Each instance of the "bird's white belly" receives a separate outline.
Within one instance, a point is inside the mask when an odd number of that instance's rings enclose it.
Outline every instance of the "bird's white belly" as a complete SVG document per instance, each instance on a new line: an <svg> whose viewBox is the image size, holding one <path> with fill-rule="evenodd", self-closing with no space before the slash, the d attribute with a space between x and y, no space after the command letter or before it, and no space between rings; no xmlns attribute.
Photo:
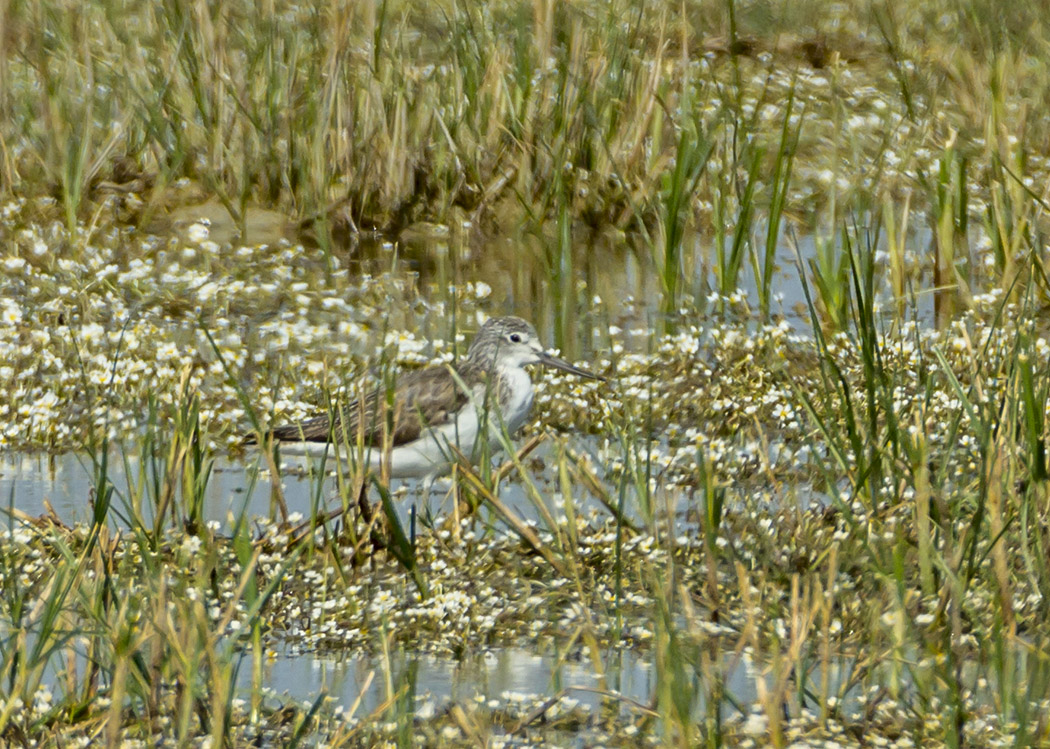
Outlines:
<svg viewBox="0 0 1050 749"><path fill-rule="evenodd" d="M501 446L501 420L494 410L495 406L488 408L484 405L484 392L479 392L474 400L462 409L453 423L426 430L413 442L394 447L390 452L390 478L416 478L447 473L458 460L457 450L473 463L482 458L482 444L479 440L480 424L483 418L488 420L488 447L497 451ZM384 454L380 448L366 448L364 455L355 453L354 447L329 443L301 442L281 442L280 451L282 456L293 456L335 459L338 453L341 464L354 467L363 460L367 460L369 468L379 474L382 470ZM527 396L515 398L502 418L510 434L516 431L527 417L532 400L530 387Z"/></svg>
<svg viewBox="0 0 1050 749"><path fill-rule="evenodd" d="M457 451L471 460L475 459L476 446L479 430L479 420L477 410L468 406L460 411L455 422L436 428L426 429L416 441L392 448L390 456L390 477L395 478L419 477L447 473L458 460ZM374 449L369 461L371 469L378 472L382 469L382 454Z"/></svg>
<svg viewBox="0 0 1050 749"><path fill-rule="evenodd" d="M418 439L406 444L393 447L390 452L390 478L418 478L446 473L458 459L453 446L465 455L471 458L478 430L478 418L467 418L464 413L457 421L460 427L458 432L450 425L440 429L426 430ZM366 461L370 470L378 474L382 472L384 453L379 447L366 447L361 454L354 445L299 441L279 443L281 456L319 458L326 457L332 468L337 458L340 465L356 468L361 462Z"/></svg>
<svg viewBox="0 0 1050 749"><path fill-rule="evenodd" d="M487 445L494 452L502 447L503 426L512 436L526 421L533 402L533 387L527 372L519 367L504 369L500 374L508 399L499 410L497 392L486 393L481 386L475 389L469 402L459 413L454 422L425 430L415 441L392 448L390 455L390 478L417 478L447 473L458 460L457 451L475 463L483 456L479 436L481 420L487 420ZM335 459L337 451L341 464L355 467L361 460L367 460L369 468L376 473L382 472L384 452L377 448L367 448L364 455L355 454L352 447L316 442L281 442L281 455Z"/></svg>

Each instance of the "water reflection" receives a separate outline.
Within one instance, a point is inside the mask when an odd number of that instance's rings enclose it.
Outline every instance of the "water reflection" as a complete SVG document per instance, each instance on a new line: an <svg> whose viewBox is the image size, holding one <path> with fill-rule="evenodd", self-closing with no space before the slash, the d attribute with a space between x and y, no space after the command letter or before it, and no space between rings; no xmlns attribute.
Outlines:
<svg viewBox="0 0 1050 749"><path fill-rule="evenodd" d="M424 295L437 300L446 298L449 288L480 280L491 287L495 308L533 320L543 336L571 358L586 358L608 346L607 330L610 324L647 329L658 335L664 328L663 289L653 259L653 249L639 233L575 231L568 247L560 236L520 228L511 235L481 238L465 233L437 236L415 236L396 245L377 238L356 243L352 264L358 272L379 273L393 269L417 274ZM812 324L800 267L806 273L811 297L819 294L812 278L821 245L814 235L797 236L784 228L775 250L775 269L769 291L771 315L785 318L797 333L809 332ZM695 231L684 238L680 258L682 278L679 301L687 307L717 317L721 312L713 238ZM934 323L933 294L920 294L909 300L894 300L887 273L880 272L876 290L887 313L907 309L915 320L930 325ZM736 284L755 314L762 305L752 257L741 263ZM914 246L928 246L931 236L928 228L913 229L910 239ZM832 247L828 253L848 271L848 259L841 248ZM885 250L887 239L881 235L873 251ZM754 236L762 236L763 226L755 225Z"/></svg>
<svg viewBox="0 0 1050 749"><path fill-rule="evenodd" d="M0 496L16 509L30 516L38 516L53 508L61 520L68 524L91 521L90 499L95 485L95 468L86 454L66 453L56 455L26 452L0 453ZM207 487L203 508L203 519L227 531L242 514L249 518L273 516L271 482L262 474L253 480L253 473L262 470L252 463L217 458ZM339 507L336 485L330 469L325 477L318 477L321 463L306 457L281 462L283 469L282 488L289 513L308 514L317 495L317 480L323 481L320 511ZM443 515L450 511L449 479L438 479L428 497L421 497L421 481L393 482L392 490L403 489L404 498L396 504L404 522L408 521L410 508L415 506L420 517ZM127 456L127 462L118 452L112 452L106 476L115 488L112 519L122 515L131 494L141 494L142 466L135 456ZM503 481L500 490L501 500L524 517L535 519L537 513L519 483ZM154 520L148 507L143 507L146 522Z"/></svg>
<svg viewBox="0 0 1050 749"><path fill-rule="evenodd" d="M263 683L280 693L296 699L313 699L323 690L340 706L347 710L360 700L359 714L367 714L388 700L386 674L394 688L410 688L420 703L429 700L439 704L476 700L505 702L538 694L552 694L565 689L586 708L597 708L603 699L599 691L609 690L635 701L649 704L655 687L652 663L630 650L602 654L609 667L603 678L595 673L589 660L566 660L550 655L538 655L525 649L508 647L496 649L461 659L397 652L388 663L380 656L355 655L309 656L290 653L280 655L264 664ZM239 682L244 689L251 686L250 669L241 668Z"/></svg>
<svg viewBox="0 0 1050 749"><path fill-rule="evenodd" d="M33 517L48 513L49 506L66 524L91 523L90 499L96 483L95 468L86 454L78 453L0 452L0 496L20 512ZM238 460L217 456L205 491L202 520L215 524L221 533L230 532L238 518L279 518L269 476L253 454ZM548 513L556 518L564 514L552 443L548 440L531 453L527 479L538 487L545 509L537 508L535 495L515 473L500 482L495 492L503 506L520 518L545 528ZM281 461L283 498L289 513L304 516L342 508L332 460L324 464L316 458L290 457ZM392 481L396 509L404 528L408 528L414 511L418 530L453 513L453 498L451 478L439 478L424 497L422 480ZM129 497L144 495L142 467L136 455L124 456L112 450L107 475L114 488L110 521L122 526L127 513ZM654 506L674 509L676 534L693 531L698 509L695 491L685 487L661 486L656 481L653 490L662 497ZM800 508L831 505L830 496L801 481L768 498L770 503ZM582 484L576 484L573 499L574 512L585 517L593 511L600 517L610 517L610 511ZM630 522L645 524L635 486L628 484L624 513ZM504 525L484 504L478 514L483 521ZM154 518L147 501L140 511L145 522L152 523ZM769 460L776 462L779 445L773 441L769 446ZM579 437L577 447L593 448L585 437ZM743 500L745 493L730 498L730 507Z"/></svg>

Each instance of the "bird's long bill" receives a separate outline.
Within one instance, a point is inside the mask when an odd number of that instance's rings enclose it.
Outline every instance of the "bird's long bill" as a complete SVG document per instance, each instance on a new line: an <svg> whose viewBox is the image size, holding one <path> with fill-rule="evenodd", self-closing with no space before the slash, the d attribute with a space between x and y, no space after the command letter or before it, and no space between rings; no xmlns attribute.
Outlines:
<svg viewBox="0 0 1050 749"><path fill-rule="evenodd" d="M548 354L545 351L538 354L539 363L551 367L565 371L578 376L606 382L606 378L575 366L566 361Z"/></svg>

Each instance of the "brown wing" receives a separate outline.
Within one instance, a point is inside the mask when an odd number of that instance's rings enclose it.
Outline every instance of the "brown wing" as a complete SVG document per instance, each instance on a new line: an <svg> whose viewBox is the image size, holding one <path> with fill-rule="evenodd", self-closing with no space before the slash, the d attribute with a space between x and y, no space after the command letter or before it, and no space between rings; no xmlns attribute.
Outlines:
<svg viewBox="0 0 1050 749"><path fill-rule="evenodd" d="M381 448L386 420L392 418L391 438L394 445L404 444L418 438L425 427L437 427L449 421L468 400L447 365L437 365L403 374L395 381L389 399L386 387L378 388L364 398L337 409L334 427L328 413L295 425L285 425L273 429L272 434L277 441L298 441L321 442L346 440L355 444L360 430L365 445Z"/></svg>

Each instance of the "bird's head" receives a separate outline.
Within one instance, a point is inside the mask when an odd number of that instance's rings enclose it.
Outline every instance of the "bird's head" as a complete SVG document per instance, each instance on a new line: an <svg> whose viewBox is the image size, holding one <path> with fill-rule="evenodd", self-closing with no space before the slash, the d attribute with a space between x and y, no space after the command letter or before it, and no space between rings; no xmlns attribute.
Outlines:
<svg viewBox="0 0 1050 749"><path fill-rule="evenodd" d="M533 364L540 364L562 370L583 377L601 380L605 378L575 366L546 352L533 325L526 320L516 317L499 317L488 320L478 332L468 351L468 359L488 370L495 368L518 368Z"/></svg>

